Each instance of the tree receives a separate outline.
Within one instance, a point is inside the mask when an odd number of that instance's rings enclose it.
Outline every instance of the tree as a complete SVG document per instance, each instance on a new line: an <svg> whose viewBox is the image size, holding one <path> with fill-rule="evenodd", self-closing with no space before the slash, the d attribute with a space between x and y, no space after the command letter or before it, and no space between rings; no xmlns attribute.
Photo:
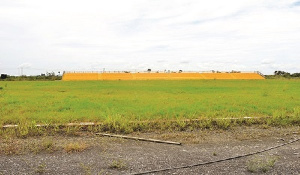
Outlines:
<svg viewBox="0 0 300 175"><path fill-rule="evenodd" d="M278 70L280 71L275 71L274 74L275 75L286 77L286 78L291 76L292 75L288 72L282 71Z"/></svg>

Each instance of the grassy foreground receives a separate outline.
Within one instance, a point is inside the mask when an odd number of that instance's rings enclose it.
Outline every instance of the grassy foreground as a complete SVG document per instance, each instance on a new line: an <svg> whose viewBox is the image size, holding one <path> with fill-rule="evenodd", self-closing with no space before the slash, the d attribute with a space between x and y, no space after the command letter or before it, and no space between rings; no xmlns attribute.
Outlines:
<svg viewBox="0 0 300 175"><path fill-rule="evenodd" d="M274 123L281 125L292 124L299 124L300 119L300 80L185 80L171 81L156 80L152 81L79 81L75 82L55 81L50 82L22 81L16 82L0 81L0 126L5 124L40 123L54 123L85 122L89 121L109 123L126 123L134 121L155 121L162 120L166 121L170 120L195 119L203 118L210 119L232 117L271 117Z"/></svg>

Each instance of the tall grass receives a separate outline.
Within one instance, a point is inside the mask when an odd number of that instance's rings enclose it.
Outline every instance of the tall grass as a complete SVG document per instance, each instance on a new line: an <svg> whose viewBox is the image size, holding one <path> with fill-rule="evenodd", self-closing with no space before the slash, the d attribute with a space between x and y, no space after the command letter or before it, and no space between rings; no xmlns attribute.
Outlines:
<svg viewBox="0 0 300 175"><path fill-rule="evenodd" d="M137 128L142 127L137 124L129 129L126 127L130 122L135 121L177 120L178 127L184 128L188 125L180 120L185 119L196 119L201 118L210 119L232 117L242 117L246 116L259 117L273 117L266 122L272 125L288 124L292 123L299 124L300 104L300 80L180 80L176 81L168 80L156 80L154 81L88 81L66 82L62 81L44 82L31 82L27 81L17 82L0 82L0 121L0 126L6 124L18 124L26 126L36 123L47 123L45 124L76 122L85 122L90 121L99 122L103 122L108 129L114 129L120 131L129 132ZM222 124L226 129L230 124L224 122Z"/></svg>

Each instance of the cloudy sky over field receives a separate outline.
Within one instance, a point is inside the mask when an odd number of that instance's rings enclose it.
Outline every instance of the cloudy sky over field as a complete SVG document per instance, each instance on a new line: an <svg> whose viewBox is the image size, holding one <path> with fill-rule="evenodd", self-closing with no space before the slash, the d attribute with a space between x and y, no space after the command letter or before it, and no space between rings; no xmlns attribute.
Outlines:
<svg viewBox="0 0 300 175"><path fill-rule="evenodd" d="M282 70L290 72L300 72L300 0L181 0L83 0L0 0L0 73L19 75L22 69L24 74L37 74L54 71L100 71L104 69L109 70L145 70L149 68L153 70L169 70L204 71L213 70L228 71L232 70L251 71L260 71L266 74L271 74L276 70Z"/></svg>

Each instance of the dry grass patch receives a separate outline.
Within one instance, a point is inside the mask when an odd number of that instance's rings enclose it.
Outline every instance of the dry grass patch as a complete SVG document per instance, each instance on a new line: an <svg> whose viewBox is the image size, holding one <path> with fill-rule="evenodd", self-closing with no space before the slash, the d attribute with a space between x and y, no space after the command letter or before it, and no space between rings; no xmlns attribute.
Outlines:
<svg viewBox="0 0 300 175"><path fill-rule="evenodd" d="M52 153L58 150L60 149L58 148L51 138L45 138L41 140L37 139L6 139L1 142L0 143L0 154L11 155L15 155L29 153L34 153L36 154L42 152Z"/></svg>
<svg viewBox="0 0 300 175"><path fill-rule="evenodd" d="M1 154L10 155L15 155L20 154L22 150L16 145L12 144L8 144L1 146L0 149Z"/></svg>
<svg viewBox="0 0 300 175"><path fill-rule="evenodd" d="M64 146L64 148L65 152L69 153L76 152L81 152L85 150L89 147L86 143L82 142L72 142L74 143L69 143Z"/></svg>
<svg viewBox="0 0 300 175"><path fill-rule="evenodd" d="M0 143L0 154L10 155L14 155L21 154L23 151L22 147L19 145L21 145L19 141L18 140L8 139Z"/></svg>
<svg viewBox="0 0 300 175"><path fill-rule="evenodd" d="M154 136L155 139L165 140L172 141L177 141L187 143L196 144L201 142L201 140L205 140L205 135L204 133L200 133L186 132L178 132L174 133L166 133Z"/></svg>

